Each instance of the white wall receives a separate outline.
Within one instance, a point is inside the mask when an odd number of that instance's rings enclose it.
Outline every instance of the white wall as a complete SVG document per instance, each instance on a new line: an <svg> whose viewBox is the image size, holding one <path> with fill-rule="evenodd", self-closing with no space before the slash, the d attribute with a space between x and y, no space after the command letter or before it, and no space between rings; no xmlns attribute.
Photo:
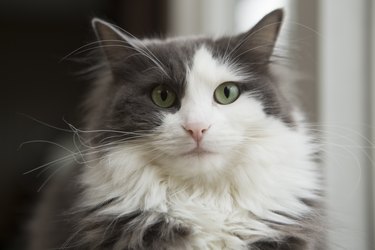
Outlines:
<svg viewBox="0 0 375 250"><path fill-rule="evenodd" d="M371 19L371 28L370 26L371 33L371 37L370 44L372 53L371 64L369 68L372 73L371 80L371 97L372 107L370 111L371 116L372 120L371 124L372 132L372 144L373 142L372 149L372 163L371 167L372 171L372 197L373 203L372 208L372 220L373 218L372 230L373 238L372 247L375 248L375 235L374 237L375 231L375 144L375 89L375 2L372 0L372 6L370 15Z"/></svg>
<svg viewBox="0 0 375 250"><path fill-rule="evenodd" d="M320 1L320 20L321 32L320 71L321 75L320 88L320 118L325 137L324 144L325 155L324 166L326 171L328 216L330 224L329 231L329 249L341 249L360 250L373 249L372 242L373 235L371 218L373 213L371 206L372 202L371 189L371 164L367 156L370 152L369 145L371 122L369 118L371 114L369 109L370 97L369 93L370 87L369 46L369 1L365 0L330 0L328 1Z"/></svg>
<svg viewBox="0 0 375 250"><path fill-rule="evenodd" d="M169 0L169 33L174 36L200 34L216 35L233 33L234 29L234 19L233 15L234 13L233 9L235 5L236 0Z"/></svg>

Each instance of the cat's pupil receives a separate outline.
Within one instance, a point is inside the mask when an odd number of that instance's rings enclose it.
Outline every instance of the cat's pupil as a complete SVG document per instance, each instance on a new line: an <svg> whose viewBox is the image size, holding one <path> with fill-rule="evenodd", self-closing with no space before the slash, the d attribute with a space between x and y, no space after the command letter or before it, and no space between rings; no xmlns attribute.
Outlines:
<svg viewBox="0 0 375 250"><path fill-rule="evenodd" d="M224 94L226 98L229 98L230 92L230 88L229 87L225 87L224 90Z"/></svg>
<svg viewBox="0 0 375 250"><path fill-rule="evenodd" d="M164 90L162 92L161 90L160 96L162 101L166 101L166 100L168 96L168 91Z"/></svg>

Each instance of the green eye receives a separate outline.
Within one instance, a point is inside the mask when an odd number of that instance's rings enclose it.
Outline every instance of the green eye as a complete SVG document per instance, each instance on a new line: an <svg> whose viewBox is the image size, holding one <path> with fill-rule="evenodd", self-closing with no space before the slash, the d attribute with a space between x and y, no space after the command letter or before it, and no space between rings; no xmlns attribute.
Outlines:
<svg viewBox="0 0 375 250"><path fill-rule="evenodd" d="M164 85L160 85L156 87L152 90L152 92L151 97L154 103L158 106L164 108L168 108L172 106L175 102L176 98L176 95L173 90Z"/></svg>
<svg viewBox="0 0 375 250"><path fill-rule="evenodd" d="M226 105L232 103L239 97L240 93L239 89L235 83L231 82L225 82L217 87L214 93L214 95L215 101L219 103L220 104Z"/></svg>

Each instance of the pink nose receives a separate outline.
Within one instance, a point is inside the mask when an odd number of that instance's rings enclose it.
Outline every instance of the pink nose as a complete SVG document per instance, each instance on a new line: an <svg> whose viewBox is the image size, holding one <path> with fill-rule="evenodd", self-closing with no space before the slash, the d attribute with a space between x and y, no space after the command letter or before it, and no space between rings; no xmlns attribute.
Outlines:
<svg viewBox="0 0 375 250"><path fill-rule="evenodd" d="M189 123L183 126L184 128L191 136L196 142L200 142L202 140L204 133L208 130L210 126L207 125L202 123Z"/></svg>

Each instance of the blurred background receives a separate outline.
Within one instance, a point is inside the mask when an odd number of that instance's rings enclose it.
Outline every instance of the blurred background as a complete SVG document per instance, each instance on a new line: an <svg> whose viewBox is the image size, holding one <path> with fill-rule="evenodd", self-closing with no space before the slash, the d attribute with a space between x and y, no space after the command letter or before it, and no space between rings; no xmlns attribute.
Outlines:
<svg viewBox="0 0 375 250"><path fill-rule="evenodd" d="M235 33L247 30L269 11L282 6L286 12L286 18L276 50L288 59L282 63L293 73L282 76L289 82L288 89L297 96L301 106L307 111L311 128L322 135L323 154L322 169L326 184L328 245L329 249L375 250L374 233L375 220L374 173L375 94L375 2L370 0L329 0L325 1L295 0L141 0L134 1L118 0L0 0L0 30L1 114L0 133L1 161L0 184L0 249L24 249L24 232L38 196L38 191L49 175L45 172L24 173L56 158L56 146L46 143L21 144L31 140L42 140L60 143L73 135L50 126L68 129L67 122L79 128L82 115L80 105L89 87L87 79L77 76L77 72L89 66L90 62L77 62L69 58L62 60L69 53L95 40L90 23L91 18L100 17L117 24L138 37L202 34L218 35Z"/></svg>

